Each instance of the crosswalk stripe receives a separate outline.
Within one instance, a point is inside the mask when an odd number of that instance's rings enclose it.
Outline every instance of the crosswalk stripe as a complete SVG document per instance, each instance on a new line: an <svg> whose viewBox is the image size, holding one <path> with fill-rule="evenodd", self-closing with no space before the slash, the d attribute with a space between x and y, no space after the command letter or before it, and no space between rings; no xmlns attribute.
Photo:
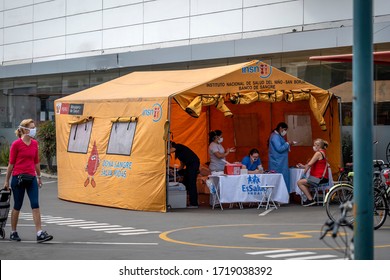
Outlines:
<svg viewBox="0 0 390 280"><path fill-rule="evenodd" d="M86 229L99 228L110 227L112 226L107 223L98 223L92 226L83 226L79 228Z"/></svg>
<svg viewBox="0 0 390 280"><path fill-rule="evenodd" d="M102 231L106 233L115 233L121 235L134 235L156 233L160 233L160 231L149 231L146 229L137 229L133 227L124 227L120 225L111 225L108 223L100 223L93 221L88 221L80 219L57 217L49 215L41 215L41 221L48 224L56 224L61 226L76 227L83 229L87 229L95 231ZM20 218L28 221L33 220L32 213L20 213Z"/></svg>
<svg viewBox="0 0 390 280"><path fill-rule="evenodd" d="M150 245L155 246L160 244L158 243L145 243L125 242L81 242L83 241L68 242L64 241L66 242L60 241L52 240L51 239L50 244L70 244L89 245L122 245L120 246L127 245L142 245L142 246L146 245ZM29 241L23 240L19 242L22 243L31 243L36 244L36 241ZM0 242L15 243L15 241L9 240L5 240Z"/></svg>
<svg viewBox="0 0 390 280"><path fill-rule="evenodd" d="M127 231L136 230L135 228L131 227L124 227L122 228L117 230L113 229L108 229L110 230L105 232L109 233L114 233L118 232Z"/></svg>
<svg viewBox="0 0 390 280"><path fill-rule="evenodd" d="M86 222L84 223L84 222L82 223L70 224L66 226L73 227L89 226L92 226L98 224L95 222Z"/></svg>
<svg viewBox="0 0 390 280"><path fill-rule="evenodd" d="M110 225L112 226L107 226L103 228L91 228L91 230L96 231L103 231L111 229L119 229L122 227L118 225Z"/></svg>
<svg viewBox="0 0 390 280"><path fill-rule="evenodd" d="M251 255L260 255L272 253L278 253L287 252L291 252L295 250L287 249L280 249L282 250L277 250L265 251L249 252L245 253Z"/></svg>
<svg viewBox="0 0 390 280"><path fill-rule="evenodd" d="M95 224L97 222L91 221L83 221L79 222L72 222L62 223L58 223L58 225L64 225L69 226L74 225L78 225L80 226L88 224L91 225L91 224Z"/></svg>
<svg viewBox="0 0 390 280"><path fill-rule="evenodd" d="M293 256L308 255L316 254L313 252L295 252L297 251L289 253L282 254L270 255L266 255L266 257L275 258L281 258Z"/></svg>
<svg viewBox="0 0 390 280"><path fill-rule="evenodd" d="M133 232L148 231L145 229L128 229L126 230L114 230L104 231L107 233L114 233L129 232Z"/></svg>
<svg viewBox="0 0 390 280"><path fill-rule="evenodd" d="M288 258L288 260L307 260L316 259L320 259L333 258L338 256L334 255L316 255L314 256L299 257L293 258Z"/></svg>
<svg viewBox="0 0 390 280"><path fill-rule="evenodd" d="M42 184L46 184L55 183L58 181L49 181L45 182L42 182Z"/></svg>
<svg viewBox="0 0 390 280"><path fill-rule="evenodd" d="M74 219L72 220L61 222L56 221L44 222L47 223L51 223L49 224L55 223L60 224L60 223L64 225L67 223L82 222L86 220L76 220Z"/></svg>
<svg viewBox="0 0 390 280"><path fill-rule="evenodd" d="M75 220L72 218L41 218L42 221L47 222L57 222L66 221Z"/></svg>
<svg viewBox="0 0 390 280"><path fill-rule="evenodd" d="M129 233L119 233L119 235L125 235L123 236L132 235L140 235L145 234L158 233L162 233L159 231L145 231L145 232Z"/></svg>

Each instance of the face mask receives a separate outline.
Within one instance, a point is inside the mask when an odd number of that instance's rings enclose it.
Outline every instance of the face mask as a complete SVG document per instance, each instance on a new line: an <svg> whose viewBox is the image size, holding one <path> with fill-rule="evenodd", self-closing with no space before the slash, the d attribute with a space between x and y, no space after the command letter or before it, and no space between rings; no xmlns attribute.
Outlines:
<svg viewBox="0 0 390 280"><path fill-rule="evenodd" d="M34 138L36 134L36 128L32 128L34 129L28 129L30 130L28 134L30 137Z"/></svg>
<svg viewBox="0 0 390 280"><path fill-rule="evenodd" d="M222 137L218 139L218 143L222 143L223 142L223 138Z"/></svg>
<svg viewBox="0 0 390 280"><path fill-rule="evenodd" d="M283 138L287 133L288 132L284 130L280 133Z"/></svg>
<svg viewBox="0 0 390 280"><path fill-rule="evenodd" d="M29 130L29 133L27 135L33 138L35 137L36 133L36 128L28 128L20 126L20 128L27 129Z"/></svg>

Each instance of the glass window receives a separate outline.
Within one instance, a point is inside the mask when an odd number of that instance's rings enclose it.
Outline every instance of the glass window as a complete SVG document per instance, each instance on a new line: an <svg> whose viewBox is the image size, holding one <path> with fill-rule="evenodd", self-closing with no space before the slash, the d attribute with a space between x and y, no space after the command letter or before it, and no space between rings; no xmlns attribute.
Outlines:
<svg viewBox="0 0 390 280"><path fill-rule="evenodd" d="M342 103L341 107L341 111L342 125L345 126L352 126L352 102L345 102L347 103Z"/></svg>
<svg viewBox="0 0 390 280"><path fill-rule="evenodd" d="M84 74L70 75L64 75L62 79L62 93L65 94L70 94L86 89L90 87L90 77L88 73L82 73Z"/></svg>
<svg viewBox="0 0 390 280"><path fill-rule="evenodd" d="M375 103L374 110L374 114L376 117L375 125L390 125L390 102L378 102L380 103Z"/></svg>
<svg viewBox="0 0 390 280"><path fill-rule="evenodd" d="M80 123L72 124L71 129L68 145L68 152L83 153L87 153L90 140L91 132L92 132L93 120L82 123Z"/></svg>
<svg viewBox="0 0 390 280"><path fill-rule="evenodd" d="M113 122L111 129L110 137L107 150L107 154L130 155L132 147L137 121L136 123L136 118L133 117L126 120L124 119L119 119Z"/></svg>

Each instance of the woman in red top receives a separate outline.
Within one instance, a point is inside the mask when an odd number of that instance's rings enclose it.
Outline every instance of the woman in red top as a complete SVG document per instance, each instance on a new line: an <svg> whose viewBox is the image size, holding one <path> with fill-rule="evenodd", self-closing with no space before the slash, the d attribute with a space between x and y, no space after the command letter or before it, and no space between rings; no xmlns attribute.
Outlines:
<svg viewBox="0 0 390 280"><path fill-rule="evenodd" d="M325 151L328 146L328 143L322 139L315 139L313 146L314 154L310 161L306 165L298 164L299 167L304 168L304 175L310 168L310 175L315 177L321 179L319 184L327 183L329 180L327 166L326 154ZM313 199L313 197L310 192L310 184L307 178L301 178L297 183L298 186L308 199L303 203L303 206L310 206L316 203Z"/></svg>
<svg viewBox="0 0 390 280"><path fill-rule="evenodd" d="M8 165L4 187L7 191L10 187L9 183L12 173L11 188L13 193L14 203L11 215L11 230L10 239L14 241L22 241L16 230L20 212L23 202L25 193L27 192L32 210L32 214L37 233L36 239L38 243L45 242L54 238L41 228L41 217L38 198L38 186L42 186L40 165L39 161L38 142L34 139L36 132L36 128L33 119L25 119L20 124L15 133L18 139L13 142L10 149L9 163ZM25 174L30 177L30 179L20 180L21 174Z"/></svg>

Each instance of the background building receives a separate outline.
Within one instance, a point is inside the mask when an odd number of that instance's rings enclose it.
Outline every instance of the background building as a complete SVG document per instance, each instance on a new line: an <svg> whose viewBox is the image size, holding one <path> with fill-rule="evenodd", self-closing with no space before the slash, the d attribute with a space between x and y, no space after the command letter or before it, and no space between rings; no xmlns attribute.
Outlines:
<svg viewBox="0 0 390 280"><path fill-rule="evenodd" d="M13 132L22 119L31 117L41 121L54 118L53 100L58 98L107 81L133 71L173 69L188 69L229 64L258 59L320 87L333 90L337 94L342 92L346 103L342 106L344 131L351 131L352 63L334 63L310 60L311 56L342 54L352 53L352 0L159 0L1 0L0 5L0 92L0 141L14 139ZM389 90L390 66L379 64L374 67L375 82L375 127L374 138L380 141L375 148L376 158L384 158L386 145L390 138L390 94ZM390 51L390 6L387 0L374 0L374 51Z"/></svg>

